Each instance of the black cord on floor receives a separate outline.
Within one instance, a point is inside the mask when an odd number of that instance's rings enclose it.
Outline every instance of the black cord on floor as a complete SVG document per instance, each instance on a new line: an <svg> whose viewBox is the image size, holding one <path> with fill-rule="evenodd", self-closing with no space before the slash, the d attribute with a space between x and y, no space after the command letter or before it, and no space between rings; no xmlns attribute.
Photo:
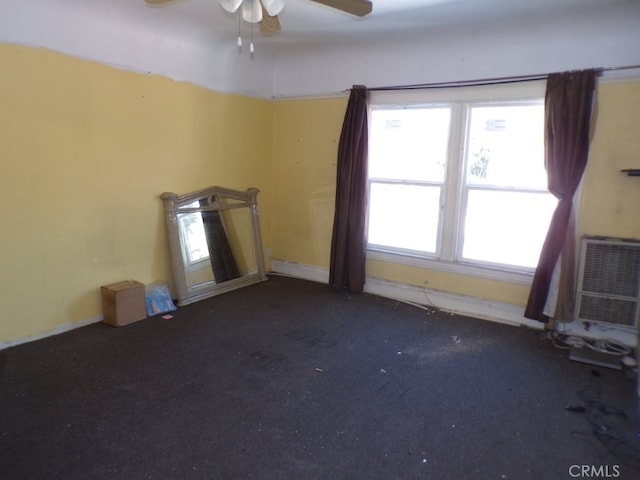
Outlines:
<svg viewBox="0 0 640 480"><path fill-rule="evenodd" d="M629 467L640 470L640 446L630 443L635 440L640 445L640 432L636 432L635 439L625 438L615 426L615 421L628 421L628 416L624 410L602 401L602 387L599 381L600 375L597 370L592 370L592 374L588 383L576 393L584 405L566 407L569 411L583 413L591 427L591 432L572 432L573 436L578 438L584 436L584 440L588 441L587 437L594 436L606 449L612 455L619 461Z"/></svg>

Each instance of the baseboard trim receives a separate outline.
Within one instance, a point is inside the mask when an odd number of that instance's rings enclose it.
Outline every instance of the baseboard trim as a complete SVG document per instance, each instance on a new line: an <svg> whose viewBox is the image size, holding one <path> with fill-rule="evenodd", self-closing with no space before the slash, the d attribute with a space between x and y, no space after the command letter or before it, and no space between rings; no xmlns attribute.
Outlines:
<svg viewBox="0 0 640 480"><path fill-rule="evenodd" d="M538 329L542 329L542 324L523 318L523 308L512 305L444 292L436 291L405 284L378 279L368 277L366 282L365 292L422 306L432 306L450 312L517 326L525 326ZM324 268L282 260L271 259L271 272L326 284L329 280L329 270ZM46 338L102 321L102 315L73 323L65 323L48 332L12 341L0 343L0 350Z"/></svg>
<svg viewBox="0 0 640 480"><path fill-rule="evenodd" d="M15 346L39 340L66 332L89 325L103 321L103 315L83 320L73 323L67 323L59 325L52 330L44 333L15 340L0 343L0 350L2 350Z"/></svg>
<svg viewBox="0 0 640 480"><path fill-rule="evenodd" d="M285 275L321 283L328 283L329 279L329 270L320 267L312 266L284 260L272 259L271 262L271 272Z"/></svg>
<svg viewBox="0 0 640 480"><path fill-rule="evenodd" d="M367 277L365 287L365 292L422 306L432 306L449 312L516 326L524 326L540 330L545 327L542 323L527 319L523 316L524 308L519 306L451 293L428 289L402 283ZM272 258L271 266L272 272L322 283L328 283L329 273L327 269Z"/></svg>
<svg viewBox="0 0 640 480"><path fill-rule="evenodd" d="M428 289L406 284L368 277L365 286L365 292L422 306L432 306L449 312L515 326L523 326L539 330L545 328L542 323L527 319L523 315L524 309L518 306L484 299ZM324 268L282 260L271 259L271 272L290 276L320 283L329 283L329 271ZM102 321L101 315L73 323L65 323L48 332L12 341L0 342L0 350L46 338ZM637 340L633 338L631 334L616 332L609 327L607 333L596 328L587 333L578 327L569 323L562 329L565 333L594 338L612 338L632 346L637 344Z"/></svg>

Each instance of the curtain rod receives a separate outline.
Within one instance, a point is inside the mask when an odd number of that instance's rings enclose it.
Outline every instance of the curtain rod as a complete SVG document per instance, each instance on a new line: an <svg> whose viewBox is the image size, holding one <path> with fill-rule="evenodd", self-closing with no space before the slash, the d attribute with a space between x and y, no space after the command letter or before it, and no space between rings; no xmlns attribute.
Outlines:
<svg viewBox="0 0 640 480"><path fill-rule="evenodd" d="M423 89L448 88L501 84L540 80L546 79L550 74L547 73L543 74L536 74L516 76L499 77L460 81L439 82L431 83L405 85L387 86L367 88L368 91L402 90ZM640 64L634 65L611 67L594 68L600 74L610 71L615 71L636 69L640 69Z"/></svg>

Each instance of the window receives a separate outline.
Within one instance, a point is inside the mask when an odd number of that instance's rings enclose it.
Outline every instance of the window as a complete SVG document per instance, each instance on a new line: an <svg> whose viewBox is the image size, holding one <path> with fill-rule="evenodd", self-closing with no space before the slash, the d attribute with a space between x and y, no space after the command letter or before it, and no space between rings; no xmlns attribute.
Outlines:
<svg viewBox="0 0 640 480"><path fill-rule="evenodd" d="M180 229L185 259L187 265L191 266L209 258L209 251L201 212L193 212L195 213L182 214L178 215L178 220L180 224ZM196 201L183 207L187 208L198 208L200 204Z"/></svg>
<svg viewBox="0 0 640 480"><path fill-rule="evenodd" d="M544 84L482 87L467 87L451 90L411 92L374 92L370 119L368 247L370 251L457 264L529 272L535 267L550 219L558 201L548 192L544 159Z"/></svg>
<svg viewBox="0 0 640 480"><path fill-rule="evenodd" d="M371 120L371 135L369 168L370 192L369 243L409 250L436 253L440 206L445 174L450 114L450 109L446 107L417 107L400 109L396 108L374 110ZM420 209L422 217L429 221L415 221L411 213Z"/></svg>

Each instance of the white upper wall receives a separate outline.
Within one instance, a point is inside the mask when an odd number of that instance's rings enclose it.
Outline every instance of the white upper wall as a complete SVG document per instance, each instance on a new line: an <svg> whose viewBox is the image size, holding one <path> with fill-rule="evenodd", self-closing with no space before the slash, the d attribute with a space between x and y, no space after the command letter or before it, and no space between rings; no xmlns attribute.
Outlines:
<svg viewBox="0 0 640 480"><path fill-rule="evenodd" d="M212 90L266 98L271 98L273 91L273 56L266 51L251 57L246 44L240 53L234 35L223 34L212 28L208 29L180 16L180 10L146 8L143 0L6 0L0 0L0 42L46 48L81 58L107 64L116 68L166 76L178 81L186 81ZM206 25L207 18L199 20ZM210 9L212 14L219 13Z"/></svg>
<svg viewBox="0 0 640 480"><path fill-rule="evenodd" d="M286 43L282 38L256 39L256 55L250 56L245 42L242 53L237 49L233 24L229 30L210 27L220 20L220 11L211 8L211 0L190 0L167 9L149 9L139 0L0 0L0 42L42 47L124 69L166 76L178 81L185 81L217 91L267 98L333 95L359 83L370 87L541 73L584 68L640 64L640 0L605 0L600 4L589 0L588 7L571 9L550 19L531 14L524 20L508 20L502 16L498 19L446 29L432 24L424 27L425 33L410 33L401 27L366 42L357 36L346 44L329 38L318 44L307 43L303 35ZM202 17L194 24L193 9ZM232 19L223 18L225 28Z"/></svg>

